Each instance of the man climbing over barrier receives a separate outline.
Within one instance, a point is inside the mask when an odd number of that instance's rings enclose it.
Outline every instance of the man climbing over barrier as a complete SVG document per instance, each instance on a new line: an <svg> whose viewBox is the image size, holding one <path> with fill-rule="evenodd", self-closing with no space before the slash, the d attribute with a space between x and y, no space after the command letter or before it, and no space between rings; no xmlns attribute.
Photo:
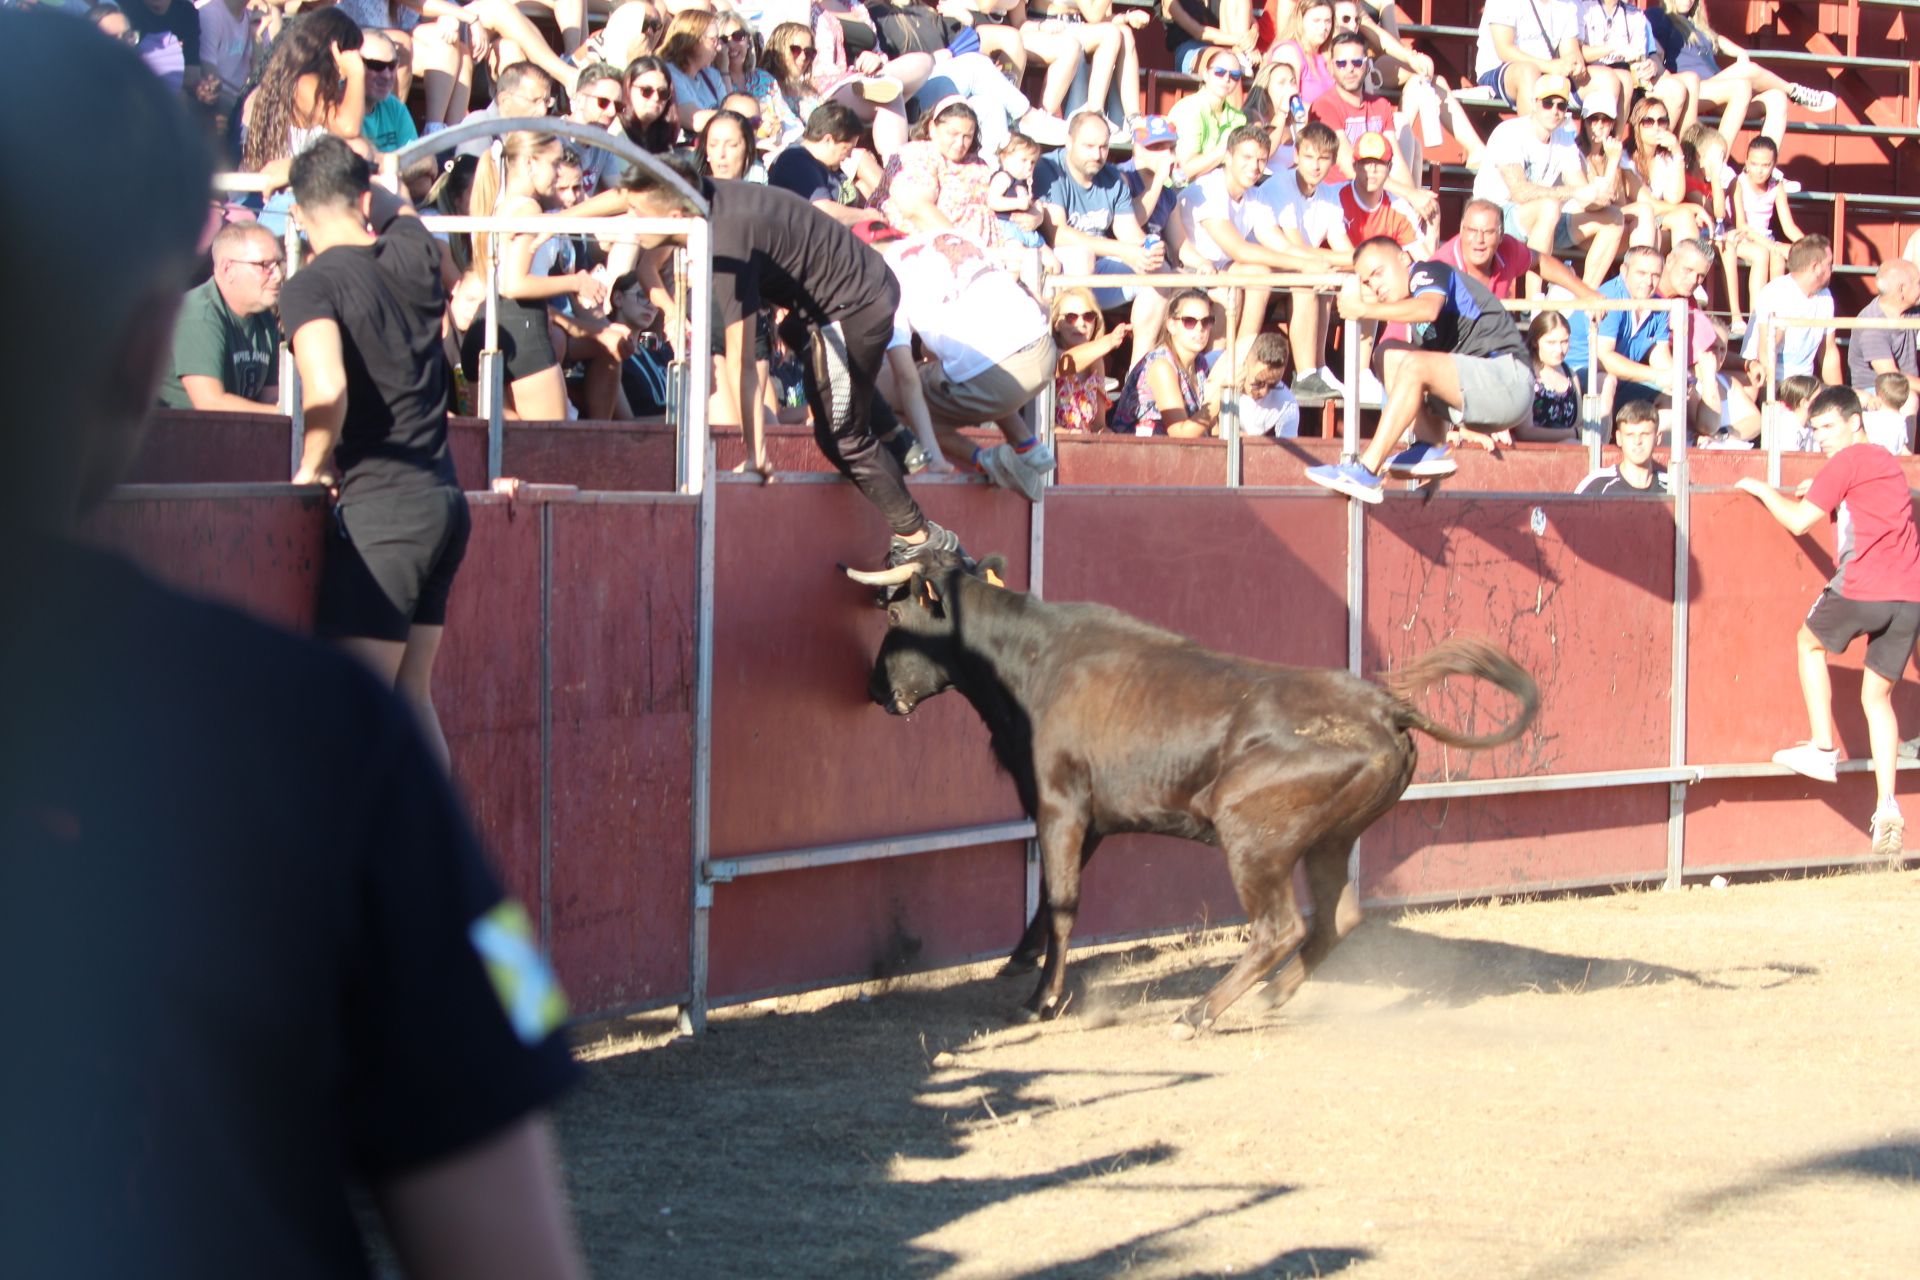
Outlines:
<svg viewBox="0 0 1920 1280"><path fill-rule="evenodd" d="M1845 387L1829 387L1812 400L1808 420L1819 448L1829 459L1803 498L1793 498L1752 477L1740 477L1736 487L1760 499L1780 525L1798 537L1829 517L1837 522L1836 573L1812 607L1797 634L1798 673L1810 723L1811 739L1775 753L1772 760L1818 781L1835 782L1837 759L1827 655L1844 652L1858 636L1868 637L1861 691L1877 788L1877 804L1871 820L1874 853L1893 858L1903 852L1904 823L1894 794L1898 732L1890 694L1907 665L1920 631L1920 539L1912 515L1912 498L1904 474L1892 455L1866 438L1857 394Z"/></svg>
<svg viewBox="0 0 1920 1280"><path fill-rule="evenodd" d="M901 463L878 440L872 426L877 383L901 298L898 284L881 255L829 215L789 191L743 182L715 181L704 183L712 232L714 315L723 369L718 391L741 407L748 453L745 469L770 480L774 471L765 446L763 402L753 357L755 330L763 304L790 309L781 331L801 340L803 383L820 450L882 514L892 529L887 564L939 564L966 557L955 534L927 519L907 489ZM653 218L698 216L692 204L661 175L636 165L616 190L603 193L568 211L572 216L635 216ZM666 236L640 236L643 247L656 247Z"/></svg>
<svg viewBox="0 0 1920 1280"><path fill-rule="evenodd" d="M1376 434L1359 460L1308 468L1306 475L1311 481L1371 504L1383 500L1381 470L1413 479L1438 480L1458 469L1449 452L1450 427L1465 426L1479 429L1463 437L1490 448L1512 427L1528 421L1532 410L1533 376L1523 335L1498 299L1471 277L1435 260L1416 264L1391 237L1374 237L1358 247L1355 258L1357 291L1340 293L1336 303L1342 318L1407 323L1412 341L1379 342L1372 361L1387 394ZM1416 440L1403 451L1398 446L1410 428Z"/></svg>

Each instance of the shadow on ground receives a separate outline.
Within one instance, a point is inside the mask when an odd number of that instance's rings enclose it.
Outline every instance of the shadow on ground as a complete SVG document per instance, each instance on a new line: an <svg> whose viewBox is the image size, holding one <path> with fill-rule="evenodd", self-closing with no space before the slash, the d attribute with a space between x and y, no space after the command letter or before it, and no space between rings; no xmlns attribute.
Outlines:
<svg viewBox="0 0 1920 1280"><path fill-rule="evenodd" d="M1146 1265L1183 1275L1181 1232L1266 1205L1297 1190L1289 1182L1258 1178L1190 1184L1169 1176L1181 1150L1146 1133L1062 1147L1057 1161L982 1175L977 1157L952 1175L941 1170L994 1125L1024 1125L1060 1104L1046 1086L1072 1076L1072 1106L1079 1111L1210 1079L1203 1071L1106 1069L1096 1062L1077 1072L969 1069L965 1045L986 1031L1000 1050L1054 1030L1008 1031L1003 1013L1025 995L1024 977L1016 982L985 979L935 991L903 991L795 1015L761 1013L716 1020L702 1037L592 1063L583 1086L558 1111L556 1122L589 1264L598 1275L891 1277L940 1274L964 1260L928 1238L972 1214L1059 1188L1113 1192L1110 1212L1077 1210L1064 1239L1099 1241L1096 1253L1060 1260L1073 1244L1036 1250L1031 1268L1005 1267L1006 1241L994 1244L995 1275L1041 1280L1104 1277ZM1332 1275L1371 1255L1345 1243L1275 1242L1276 1253L1236 1274L1281 1278ZM1209 1192L1207 1210L1177 1221L1138 1213L1141 1193Z"/></svg>

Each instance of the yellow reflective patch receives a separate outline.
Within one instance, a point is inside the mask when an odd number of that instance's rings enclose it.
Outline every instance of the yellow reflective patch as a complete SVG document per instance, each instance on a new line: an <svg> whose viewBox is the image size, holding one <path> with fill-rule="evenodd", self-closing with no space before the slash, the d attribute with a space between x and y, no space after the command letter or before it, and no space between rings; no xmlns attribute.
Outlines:
<svg viewBox="0 0 1920 1280"><path fill-rule="evenodd" d="M470 925L469 937L483 964L503 1010L518 1037L528 1045L540 1043L565 1022L568 1014L566 999L544 957L536 946L530 919L519 902L507 898Z"/></svg>

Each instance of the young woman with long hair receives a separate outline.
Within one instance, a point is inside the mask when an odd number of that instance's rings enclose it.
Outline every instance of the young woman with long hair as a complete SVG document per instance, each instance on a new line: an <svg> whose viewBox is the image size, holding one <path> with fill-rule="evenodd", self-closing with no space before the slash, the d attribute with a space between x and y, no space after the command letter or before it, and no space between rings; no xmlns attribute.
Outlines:
<svg viewBox="0 0 1920 1280"><path fill-rule="evenodd" d="M1114 409L1113 430L1122 434L1204 437L1216 430L1218 399L1208 397L1204 356L1212 344L1214 325L1213 304L1205 291L1193 287L1177 293L1170 302L1167 325L1161 341L1127 375Z"/></svg>
<svg viewBox="0 0 1920 1280"><path fill-rule="evenodd" d="M1106 391L1106 358L1130 338L1131 327L1123 323L1108 332L1103 316L1090 290L1077 286L1060 290L1053 298L1049 311L1050 327L1060 356L1055 381L1055 431L1094 432L1106 430L1106 414L1112 403Z"/></svg>
<svg viewBox="0 0 1920 1280"><path fill-rule="evenodd" d="M785 21L773 28L766 39L762 67L767 78L761 95L762 117L760 140L768 155L799 140L809 117L821 101L813 80L813 68L818 54L813 30L805 24Z"/></svg>
<svg viewBox="0 0 1920 1280"><path fill-rule="evenodd" d="M1687 200L1685 163L1669 106L1657 98L1643 97L1630 109L1623 167L1629 164L1638 179L1633 200L1624 207L1629 226L1628 242L1635 245L1670 246L1675 240L1694 238L1711 225L1711 214Z"/></svg>
<svg viewBox="0 0 1920 1280"><path fill-rule="evenodd" d="M674 90L676 120L688 133L698 135L711 112L718 110L729 88L714 64L719 53L718 25L713 13L704 9L684 9L673 17L667 26L659 48L659 58L668 67Z"/></svg>
<svg viewBox="0 0 1920 1280"><path fill-rule="evenodd" d="M760 162L753 130L744 116L732 110L723 109L710 114L693 152L697 167L701 175L723 180L766 182L766 173Z"/></svg>
<svg viewBox="0 0 1920 1280"><path fill-rule="evenodd" d="M1526 340L1531 356L1534 379L1534 395L1532 416L1527 426L1515 430L1516 440L1554 442L1572 440L1577 433L1580 417L1581 386L1565 365L1571 340L1571 331L1567 319L1559 312L1543 311L1535 316L1527 330Z"/></svg>
<svg viewBox="0 0 1920 1280"><path fill-rule="evenodd" d="M284 185L292 158L329 132L351 142L361 137L365 114L365 68L359 53L363 39L360 27L342 11L329 8L302 15L287 24L261 71L258 85L242 107L244 126L242 167Z"/></svg>
<svg viewBox="0 0 1920 1280"><path fill-rule="evenodd" d="M1722 108L1719 130L1731 145L1742 128L1755 101L1763 109L1762 133L1778 142L1783 141L1789 100L1816 114L1831 111L1836 104L1834 93L1789 81L1751 60L1746 49L1713 30L1705 0L1655 0L1646 8L1649 24L1671 73L1688 81L1695 103L1709 103ZM1721 55L1733 60L1726 65L1719 61Z"/></svg>
<svg viewBox="0 0 1920 1280"><path fill-rule="evenodd" d="M668 64L655 55L636 59L626 67L624 75L624 102L620 117L620 127L630 142L655 155L666 154L674 148L680 132L672 79Z"/></svg>

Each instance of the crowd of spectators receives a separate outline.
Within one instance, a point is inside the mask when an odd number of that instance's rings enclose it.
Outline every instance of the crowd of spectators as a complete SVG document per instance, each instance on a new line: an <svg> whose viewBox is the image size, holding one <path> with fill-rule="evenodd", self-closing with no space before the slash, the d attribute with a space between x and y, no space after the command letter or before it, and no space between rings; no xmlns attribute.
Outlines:
<svg viewBox="0 0 1920 1280"><path fill-rule="evenodd" d="M1406 347L1462 353L1357 293L1356 250L1384 238L1461 299L1476 326L1482 290L1514 331L1488 347L1531 371L1531 410L1499 425L1450 422L1449 441L1565 440L1639 402L1653 405L1661 434L1732 448L1791 438L1788 387L1807 377L1868 392L1880 414L1912 413L1891 375L1920 380L1912 332L1830 329L1775 322L1832 319L1832 244L1797 223L1779 153L1790 108L1831 111L1831 91L1784 80L1713 29L1700 0L1488 0L1468 76L1450 86L1394 13L1361 0L1168 0L1156 11L1103 0L747 0L737 9L690 0L540 0L543 8L500 0L202 0L140 0L86 10L90 22L128 42L208 120L236 168L268 188L251 212L229 205L164 394L169 405L235 408L274 400L278 239L286 209L287 164L318 137L336 135L375 161L463 119L555 117L624 139L702 179L770 184L800 196L864 239L876 223L906 237L955 234L1031 295L1052 325L1056 430L1181 435L1299 431L1303 410L1344 397L1342 318L1362 316L1359 401L1387 410L1395 370L1427 366ZM481 244L449 238L450 348L476 378L487 271L498 271L507 412L526 419L617 418L659 411L658 370L683 331L666 249L558 233L503 237L497 265ZM429 212L554 215L618 184L625 163L588 141L523 130L385 172ZM770 308L756 353L769 418L803 420L798 371ZM1138 37L1158 22L1188 87L1163 115L1148 101ZM1895 258L1881 265L1865 318L1909 316L1920 297L1920 266ZM926 334L910 322L888 365L939 363L939 347L993 348L1004 334ZM1532 311L1532 299L1690 304L1686 349L1676 351L1666 309ZM1452 143L1471 172L1471 195L1455 216L1439 200L1431 154ZM915 432L914 464L946 466L952 443L937 422ZM929 417L897 376L879 383L903 423ZM1118 276L1110 287L1048 289L1058 274ZM1192 286L1123 279L1166 271L1195 275ZM1385 413L1394 433L1436 403ZM1874 435L1910 448L1912 419ZM1293 286L1259 280L1277 271L1316 278ZM1671 403L1677 367L1688 376L1686 403Z"/></svg>

